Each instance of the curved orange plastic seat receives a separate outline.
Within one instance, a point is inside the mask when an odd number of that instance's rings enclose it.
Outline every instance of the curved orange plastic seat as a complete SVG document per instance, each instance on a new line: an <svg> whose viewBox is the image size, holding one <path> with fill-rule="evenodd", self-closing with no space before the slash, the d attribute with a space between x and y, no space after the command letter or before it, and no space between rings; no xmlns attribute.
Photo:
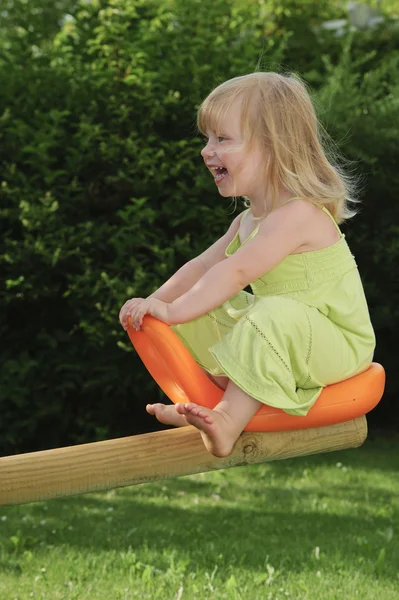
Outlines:
<svg viewBox="0 0 399 600"><path fill-rule="evenodd" d="M213 383L200 368L179 338L167 324L147 315L144 319L141 330L136 332L129 322L128 334L141 359L156 382L172 402L193 402L213 409L221 398L224 392ZM306 416L296 416L290 415L279 409L263 405L245 428L246 431L270 431L297 430L336 424L362 416L374 408L382 397L385 385L385 372L382 366L373 362L368 370L349 379L326 387Z"/></svg>

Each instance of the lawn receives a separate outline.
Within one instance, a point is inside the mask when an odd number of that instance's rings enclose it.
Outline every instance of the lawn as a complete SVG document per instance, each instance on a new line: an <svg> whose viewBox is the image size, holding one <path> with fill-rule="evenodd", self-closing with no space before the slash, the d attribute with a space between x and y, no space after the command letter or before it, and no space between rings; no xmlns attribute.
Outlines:
<svg viewBox="0 0 399 600"><path fill-rule="evenodd" d="M66 499L0 509L0 600L73 600L128 600L134 598L172 600L214 599L277 600L284 599L335 600L399 600L399 437L369 440L359 449L221 471Z"/></svg>

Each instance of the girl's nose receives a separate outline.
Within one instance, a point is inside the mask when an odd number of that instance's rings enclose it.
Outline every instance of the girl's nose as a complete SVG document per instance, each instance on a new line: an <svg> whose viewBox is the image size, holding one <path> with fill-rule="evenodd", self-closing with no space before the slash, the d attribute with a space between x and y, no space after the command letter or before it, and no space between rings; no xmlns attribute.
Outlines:
<svg viewBox="0 0 399 600"><path fill-rule="evenodd" d="M204 147L201 152L201 156L205 159L205 158L210 157L215 155L215 151L212 147L209 141L208 142Z"/></svg>

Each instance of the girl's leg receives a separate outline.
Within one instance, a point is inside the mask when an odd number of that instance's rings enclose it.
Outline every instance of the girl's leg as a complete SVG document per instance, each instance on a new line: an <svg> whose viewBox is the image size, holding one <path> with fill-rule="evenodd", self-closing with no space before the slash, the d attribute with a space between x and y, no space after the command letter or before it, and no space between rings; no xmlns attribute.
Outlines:
<svg viewBox="0 0 399 600"><path fill-rule="evenodd" d="M176 404L176 411L186 419L187 423L192 425L199 429L207 450L213 455L221 457L228 456L232 451L234 445L244 428L260 407L263 404L247 394L233 382L229 380L225 393L217 406L212 410L193 403Z"/></svg>
<svg viewBox="0 0 399 600"><path fill-rule="evenodd" d="M203 369L202 368L203 371L211 381L221 389L225 391L229 382L229 378L224 376L216 376L212 375Z"/></svg>

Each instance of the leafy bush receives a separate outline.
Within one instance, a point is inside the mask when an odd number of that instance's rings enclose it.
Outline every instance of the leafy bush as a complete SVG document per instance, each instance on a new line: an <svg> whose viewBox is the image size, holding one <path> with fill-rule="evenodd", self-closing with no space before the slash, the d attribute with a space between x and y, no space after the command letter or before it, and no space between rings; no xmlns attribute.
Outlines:
<svg viewBox="0 0 399 600"><path fill-rule="evenodd" d="M172 12L165 2L129 1L103 5L82 5L54 40L53 49L33 58L23 74L17 63L2 62L7 87L0 92L4 110L1 123L2 193L2 264L6 285L2 295L3 370L0 392L2 401L1 437L5 448L32 449L140 431L145 425L144 401L158 393L128 344L118 322L119 307L128 296L147 294L221 231L228 219L223 206L214 207L209 183L202 169L194 124L195 108L214 82L213 64L204 62L204 43L218 70L234 73L233 58L225 59L225 44L234 46L241 68L254 62L255 48L246 59L233 26L225 32L227 20L223 1L206 8L199 1L196 13L179 1ZM133 423L134 414L140 414L140 423Z"/></svg>
<svg viewBox="0 0 399 600"><path fill-rule="evenodd" d="M309 67L309 51L297 56L290 32L293 28L264 11L274 3L215 0L116 0L69 3L71 15L56 36L33 44L0 43L0 72L5 85L0 87L1 235L0 264L5 284L1 292L2 375L0 390L2 452L23 451L145 431L154 427L153 419L145 417L144 404L160 396L118 324L119 307L127 297L148 295L184 262L202 250L224 231L232 217L230 207L219 200L198 156L201 144L195 129L195 110L214 84L235 75L254 70L259 62L268 70L283 64L304 73L320 73L315 79L322 118L349 157L358 161L368 177L363 213L347 230L364 275L384 358L397 312L395 280L390 276L398 255L395 232L397 173L397 101L393 95L398 84L395 51L389 50L378 65L370 54L364 62L356 58L364 38L357 36L338 61L343 41L322 36L316 62ZM330 60L323 58L323 43L330 51ZM331 17L326 1L321 15ZM309 29L321 21L309 19Z"/></svg>
<svg viewBox="0 0 399 600"><path fill-rule="evenodd" d="M375 358L385 366L388 375L387 388L383 403L378 409L375 418L376 422L389 424L390 414L398 412L393 400L398 392L399 380L396 374L395 330L399 323L399 207L396 199L399 193L399 172L398 168L399 146L399 80L398 76L399 51L392 52L375 64L375 51L365 52L361 58L357 58L358 48L351 46L349 39L339 64L335 67L327 61L328 78L317 98L323 108L321 116L326 127L334 138L340 142L340 146L346 157L354 162L352 166L363 178L362 202L359 213L346 227L346 232L351 248L355 255L364 282L372 319L377 335L377 348ZM399 29L395 35L399 44ZM371 62L375 67L368 68Z"/></svg>

